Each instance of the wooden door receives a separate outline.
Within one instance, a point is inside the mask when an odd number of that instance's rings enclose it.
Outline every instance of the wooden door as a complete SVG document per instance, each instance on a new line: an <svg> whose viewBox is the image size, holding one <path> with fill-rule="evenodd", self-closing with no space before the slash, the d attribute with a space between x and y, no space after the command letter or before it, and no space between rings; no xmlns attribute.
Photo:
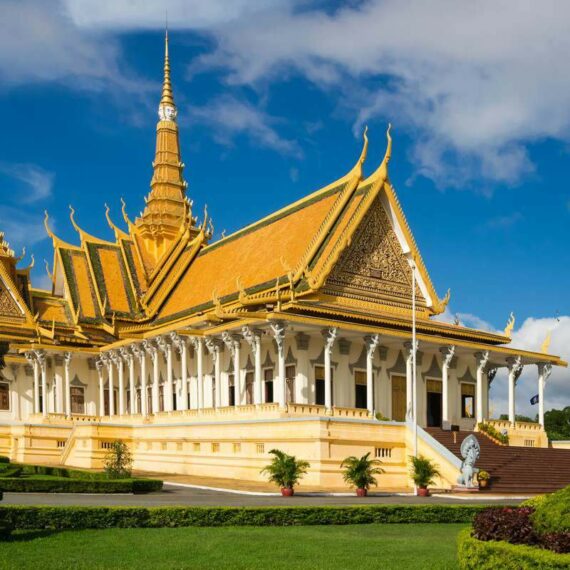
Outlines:
<svg viewBox="0 0 570 570"><path fill-rule="evenodd" d="M406 376L392 376L392 420L397 421L405 421L406 409Z"/></svg>

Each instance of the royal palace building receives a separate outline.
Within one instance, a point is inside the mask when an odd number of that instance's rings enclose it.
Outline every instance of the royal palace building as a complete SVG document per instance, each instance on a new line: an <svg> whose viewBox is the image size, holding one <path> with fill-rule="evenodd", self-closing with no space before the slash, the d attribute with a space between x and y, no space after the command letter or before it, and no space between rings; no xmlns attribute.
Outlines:
<svg viewBox="0 0 570 570"><path fill-rule="evenodd" d="M213 240L213 224L205 211L201 221L194 214L183 175L176 110L171 83L167 41L151 188L140 217L130 220L123 202L121 228L105 213L116 238L112 242L92 236L79 227L71 210L71 222L77 232L76 244L64 242L53 233L46 213L45 225L54 250L51 290L37 290L2 235L0 254L0 341L4 360L0 381L0 452L17 461L99 468L106 449L117 438L129 443L137 470L257 480L271 448L283 449L312 463L306 482L316 487L341 486L340 462L346 456L370 452L384 462L383 484L395 488L408 487L407 460L413 445L413 419L417 418L419 452L434 458L442 470L441 486L451 488L459 471L458 459L430 433L430 427L469 431L486 421L509 433L511 444L538 447L549 445L544 430L543 393L552 367L567 364L548 352L548 341L534 353L511 346L512 317L502 335L439 321L450 297L438 298L387 172L393 144L388 130L384 159L369 177L362 176L368 143L365 132L362 152L351 171L327 186L228 236ZM516 380L526 366L536 373L540 412L538 425L515 422ZM508 370L509 422L489 419L489 388L499 368Z"/></svg>

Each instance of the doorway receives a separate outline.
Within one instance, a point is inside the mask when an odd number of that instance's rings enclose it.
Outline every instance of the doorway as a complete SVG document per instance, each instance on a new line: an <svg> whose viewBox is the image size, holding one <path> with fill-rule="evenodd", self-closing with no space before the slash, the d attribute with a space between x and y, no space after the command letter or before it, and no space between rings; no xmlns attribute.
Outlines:
<svg viewBox="0 0 570 570"><path fill-rule="evenodd" d="M441 427L442 421L442 382L437 380L427 380L427 397L426 401L427 411L427 427Z"/></svg>
<svg viewBox="0 0 570 570"><path fill-rule="evenodd" d="M406 409L406 376L392 376L391 380L392 384L392 420L397 421L405 421Z"/></svg>

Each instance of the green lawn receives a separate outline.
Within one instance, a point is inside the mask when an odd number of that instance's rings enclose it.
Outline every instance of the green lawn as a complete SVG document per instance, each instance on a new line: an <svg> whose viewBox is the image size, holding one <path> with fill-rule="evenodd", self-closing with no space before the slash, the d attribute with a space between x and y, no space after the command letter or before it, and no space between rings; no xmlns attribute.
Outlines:
<svg viewBox="0 0 570 570"><path fill-rule="evenodd" d="M8 542L0 544L0 567L13 569L118 568L155 569L159 568L258 569L271 570L300 568L321 569L423 569L443 569L456 568L456 538L459 531L468 525L456 524L390 524L384 525L311 526L297 527L261 527L122 529L69 531L59 533L20 531Z"/></svg>

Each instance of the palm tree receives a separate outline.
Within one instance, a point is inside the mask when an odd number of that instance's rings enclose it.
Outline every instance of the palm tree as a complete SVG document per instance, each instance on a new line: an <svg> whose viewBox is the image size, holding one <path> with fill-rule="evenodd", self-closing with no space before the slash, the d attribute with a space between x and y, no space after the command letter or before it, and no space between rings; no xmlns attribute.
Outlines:
<svg viewBox="0 0 570 570"><path fill-rule="evenodd" d="M377 480L375 476L385 472L380 466L382 462L376 459L369 459L370 453L368 453L359 458L354 456L347 457L341 464L341 468L344 469L343 477L345 482L357 488L357 494L362 495L366 495L368 490L372 485L377 486Z"/></svg>
<svg viewBox="0 0 570 570"><path fill-rule="evenodd" d="M260 473L267 473L269 481L273 482L280 487L283 495L289 496L293 494L293 488L308 471L310 465L307 461L295 459L296 457L289 455L278 449L273 449L268 452L274 456L270 464L265 467Z"/></svg>
<svg viewBox="0 0 570 570"><path fill-rule="evenodd" d="M428 486L433 484L435 482L435 478L441 476L438 466L429 459L421 455L415 457L410 455L411 471L411 476L416 486L421 490L426 491Z"/></svg>

